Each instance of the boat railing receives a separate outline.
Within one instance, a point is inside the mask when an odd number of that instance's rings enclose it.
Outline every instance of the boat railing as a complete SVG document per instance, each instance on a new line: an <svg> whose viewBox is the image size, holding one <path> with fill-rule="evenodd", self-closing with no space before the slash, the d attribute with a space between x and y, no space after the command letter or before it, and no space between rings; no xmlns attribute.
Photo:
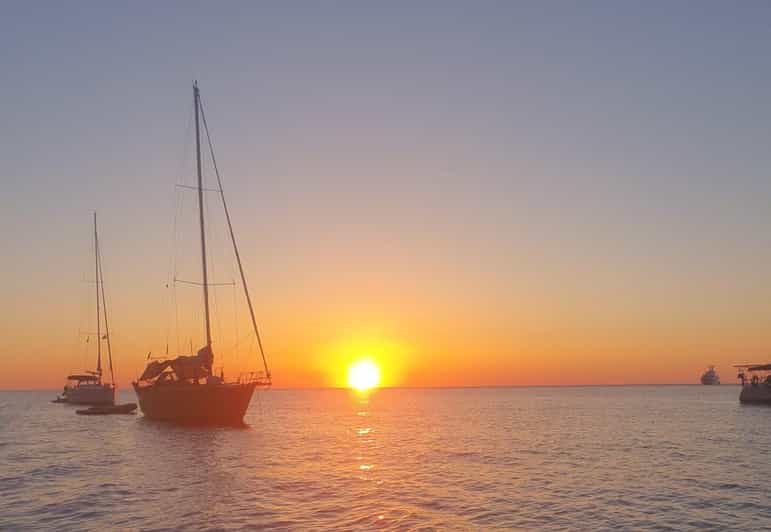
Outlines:
<svg viewBox="0 0 771 532"><path fill-rule="evenodd" d="M258 386L269 386L272 384L270 378L265 375L264 372L250 372L246 373L241 373L238 378L238 384L255 384Z"/></svg>
<svg viewBox="0 0 771 532"><path fill-rule="evenodd" d="M738 365L734 366L739 370L737 377L740 381L740 384L744 386L761 386L759 385L771 386L771 364L765 364L763 365Z"/></svg>

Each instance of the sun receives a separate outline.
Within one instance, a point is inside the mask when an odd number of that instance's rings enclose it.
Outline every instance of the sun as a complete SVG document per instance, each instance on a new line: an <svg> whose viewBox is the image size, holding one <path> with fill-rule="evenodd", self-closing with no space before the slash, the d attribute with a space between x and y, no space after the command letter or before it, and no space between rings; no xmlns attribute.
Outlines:
<svg viewBox="0 0 771 532"><path fill-rule="evenodd" d="M359 391L365 391L374 388L379 384L380 378L380 371L378 366L371 360L360 360L351 365L348 369L348 382L349 386Z"/></svg>

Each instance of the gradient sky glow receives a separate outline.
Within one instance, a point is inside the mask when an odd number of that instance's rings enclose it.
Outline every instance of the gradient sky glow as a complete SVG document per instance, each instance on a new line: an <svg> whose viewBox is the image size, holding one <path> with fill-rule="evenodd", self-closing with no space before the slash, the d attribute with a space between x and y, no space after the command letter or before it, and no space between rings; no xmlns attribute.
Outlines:
<svg viewBox="0 0 771 532"><path fill-rule="evenodd" d="M170 321L166 283L172 251L170 244L179 184L194 179L189 130L192 79L199 81L271 366L278 386L344 385L346 364L363 355L380 361L385 385L441 385L695 382L706 364L716 364L725 381L732 381L731 363L768 361L771 349L771 5L767 2L471 2L199 3L6 3L0 22L0 155L1 293L5 305L0 334L5 363L0 388L59 387L66 372L85 369L79 330L90 303L90 212L98 209L120 385L125 386L141 371L146 352L163 353ZM196 273L193 248L186 268Z"/></svg>

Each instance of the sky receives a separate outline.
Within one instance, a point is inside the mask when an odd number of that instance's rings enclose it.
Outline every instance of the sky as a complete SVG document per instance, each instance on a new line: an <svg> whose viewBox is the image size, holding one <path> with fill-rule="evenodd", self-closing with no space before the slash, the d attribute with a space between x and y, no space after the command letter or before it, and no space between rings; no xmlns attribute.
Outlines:
<svg viewBox="0 0 771 532"><path fill-rule="evenodd" d="M731 383L733 362L766 362L771 354L771 137L771 6L766 2L425 2L255 2L7 3L0 19L0 161L2 165L0 295L6 306L0 324L1 388L59 388L67 373L93 367L93 268L91 215L98 211L118 385L126 386L141 372L148 353L174 355L204 343L200 293L169 279L199 280L193 191L174 185L194 183L191 82L197 78L274 381L279 388L344 385L346 366L369 357L380 365L384 386L693 383L710 363ZM214 287L219 307L213 350L229 375L260 366L235 286ZM214 283L237 278L216 196L207 192Z"/></svg>

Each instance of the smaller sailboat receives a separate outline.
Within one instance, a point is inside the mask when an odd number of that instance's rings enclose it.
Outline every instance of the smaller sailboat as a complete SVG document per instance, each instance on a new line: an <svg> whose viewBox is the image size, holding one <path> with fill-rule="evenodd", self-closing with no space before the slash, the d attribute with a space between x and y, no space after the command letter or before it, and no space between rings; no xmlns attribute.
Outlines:
<svg viewBox="0 0 771 532"><path fill-rule="evenodd" d="M54 402L84 405L115 405L115 384L108 321L107 307L104 295L104 285L102 273L101 256L98 237L96 212L93 216L94 226L94 247L95 263L97 346L96 370L67 376L67 383L64 387L63 392ZM102 357L102 341L106 342L111 382L103 382ZM104 323L104 335L102 331L102 319Z"/></svg>
<svg viewBox="0 0 771 532"><path fill-rule="evenodd" d="M709 366L707 370L701 377L701 383L704 385L720 385L720 380L719 376L716 371L714 366Z"/></svg>

